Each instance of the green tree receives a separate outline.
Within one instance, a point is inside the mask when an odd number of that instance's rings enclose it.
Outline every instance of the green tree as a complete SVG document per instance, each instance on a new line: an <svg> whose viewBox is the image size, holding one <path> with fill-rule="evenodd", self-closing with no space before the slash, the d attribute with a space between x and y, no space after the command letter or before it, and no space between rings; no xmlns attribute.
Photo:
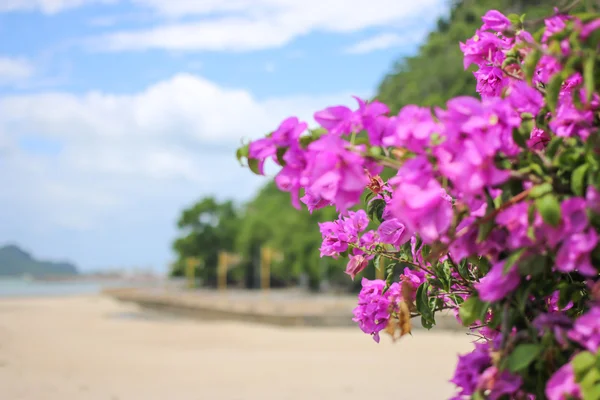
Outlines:
<svg viewBox="0 0 600 400"><path fill-rule="evenodd" d="M219 202L211 197L207 197L188 208L183 210L177 224L183 235L174 241L173 247L178 257L171 272L172 276L182 276L185 272L185 260L189 257L196 257L202 260L203 266L197 270L196 276L200 277L209 284L214 284L216 280L216 271L219 251L233 251L237 234L237 228L240 220L239 213L232 201Z"/></svg>
<svg viewBox="0 0 600 400"><path fill-rule="evenodd" d="M295 283L302 274L308 275L310 286L314 289L318 288L319 282L326 278L333 281L343 282L348 280L342 278L344 267L347 260L334 260L327 258L320 258L318 249L321 243L321 236L316 223L334 219L338 216L333 208L318 210L307 216L306 210L298 211L291 206L289 195L278 190L273 182L269 182L252 201L247 204L237 240L237 250L243 256L247 266L247 287L255 286L258 275L257 271L260 247L267 246L279 251L283 256L282 261L273 263L271 270L273 280L275 284L288 284Z"/></svg>

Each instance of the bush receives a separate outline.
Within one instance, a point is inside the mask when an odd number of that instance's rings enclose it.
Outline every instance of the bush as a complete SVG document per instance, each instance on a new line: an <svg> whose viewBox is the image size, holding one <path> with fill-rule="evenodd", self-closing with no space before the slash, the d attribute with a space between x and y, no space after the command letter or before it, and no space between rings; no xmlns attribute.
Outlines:
<svg viewBox="0 0 600 400"><path fill-rule="evenodd" d="M600 226L600 136L598 132L600 101L597 91L599 78L600 16L592 13L569 15L560 12L546 19L545 27L533 35L524 30L524 18L492 10L485 14L481 30L460 46L464 56L464 69L476 64L477 91L482 98L458 97L448 101L444 110L408 105L391 117L387 105L359 100L357 110L335 105L313 115L321 127L312 131L295 117L288 118L272 133L237 150L239 159L246 159L251 170L262 175L264 162L270 159L282 167L274 180L280 190L290 192L294 206L306 205L309 211L334 205L340 214L338 220L319 224L322 236L321 257L348 257L346 272L353 279L371 264L386 271L386 281L362 279L362 288L354 314L359 327L378 342L381 330L398 339L411 331L411 318L419 316L424 327L433 328L437 311L448 309L480 339L472 353L460 357L452 381L457 387L456 399L600 399L600 299L598 230ZM397 170L397 174L385 182L379 175L385 167ZM364 200L365 210L349 211Z"/></svg>

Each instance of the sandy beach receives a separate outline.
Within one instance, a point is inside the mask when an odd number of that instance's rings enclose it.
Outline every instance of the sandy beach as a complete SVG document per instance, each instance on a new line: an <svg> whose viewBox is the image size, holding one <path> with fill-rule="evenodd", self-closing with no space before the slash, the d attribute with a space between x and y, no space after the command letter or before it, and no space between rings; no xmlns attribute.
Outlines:
<svg viewBox="0 0 600 400"><path fill-rule="evenodd" d="M124 305L100 296L0 300L0 398L10 400L171 400L243 400L247 399L274 400L338 400L392 398L404 400L432 400L448 398L454 389L447 381L452 374L457 354L469 351L472 338L460 333L415 331L413 337L405 337L394 345L386 336L378 346L357 328L281 328L232 322L201 322L150 314L143 318L135 306Z"/></svg>

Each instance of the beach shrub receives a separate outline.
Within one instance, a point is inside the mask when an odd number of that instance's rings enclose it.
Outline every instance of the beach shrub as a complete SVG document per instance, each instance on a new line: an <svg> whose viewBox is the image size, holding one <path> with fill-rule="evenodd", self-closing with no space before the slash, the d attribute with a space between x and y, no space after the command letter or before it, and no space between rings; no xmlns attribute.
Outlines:
<svg viewBox="0 0 600 400"><path fill-rule="evenodd" d="M452 380L457 389L454 399L600 399L600 251L598 236L600 225L599 47L600 43L600 15L594 13L570 14L558 11L545 20L545 26L533 34L524 29L525 17L492 10L484 15L481 28L460 46L464 56L464 69L476 64L477 97L456 97L440 109L408 105L392 116L384 103L356 98L358 107L332 106L315 113L316 130L294 117L284 120L275 131L238 149L237 157L257 174L264 174L264 163L270 160L281 167L274 179L278 189L290 193L293 206L311 211L325 207L336 207L339 219L319 224L322 236L321 257L348 258L346 273L354 280L370 265L385 272L386 280L363 279L354 318L361 329L379 343L381 331L397 339L409 333L415 316L426 329L434 328L437 313L448 309L476 338L473 352L460 356Z"/></svg>

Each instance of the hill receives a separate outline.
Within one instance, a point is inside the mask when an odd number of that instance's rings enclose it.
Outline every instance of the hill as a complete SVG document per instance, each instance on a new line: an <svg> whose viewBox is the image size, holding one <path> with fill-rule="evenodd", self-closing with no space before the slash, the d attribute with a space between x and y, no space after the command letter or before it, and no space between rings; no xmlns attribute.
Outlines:
<svg viewBox="0 0 600 400"><path fill-rule="evenodd" d="M74 275L79 273L76 266L67 262L56 262L36 260L32 255L24 251L17 246L13 245L7 245L0 248L0 276L20 276L25 274L29 274L34 276L63 275Z"/></svg>

